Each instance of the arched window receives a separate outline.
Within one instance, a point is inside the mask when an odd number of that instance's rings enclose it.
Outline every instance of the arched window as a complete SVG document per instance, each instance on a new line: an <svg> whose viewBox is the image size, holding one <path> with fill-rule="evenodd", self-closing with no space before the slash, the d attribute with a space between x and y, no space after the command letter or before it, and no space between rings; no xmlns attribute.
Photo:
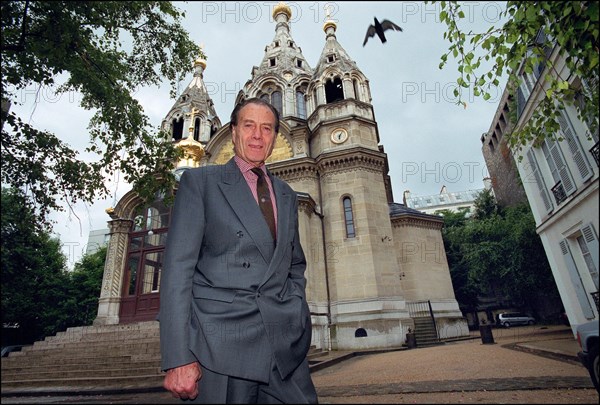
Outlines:
<svg viewBox="0 0 600 405"><path fill-rule="evenodd" d="M199 117L198 116L195 120L194 129L194 139L195 141L199 141L200 137L200 131L201 121Z"/></svg>
<svg viewBox="0 0 600 405"><path fill-rule="evenodd" d="M264 91L260 98L270 103L279 113L281 118L283 114L283 110L282 93L278 89L273 87L270 84Z"/></svg>
<svg viewBox="0 0 600 405"><path fill-rule="evenodd" d="M344 213L344 217L346 232L346 238L353 238L356 236L355 231L353 215L352 204L350 197L344 197L343 201Z"/></svg>
<svg viewBox="0 0 600 405"><path fill-rule="evenodd" d="M172 136L173 140L179 140L182 138L183 134L183 128L184 122L183 117L178 118L180 119L173 119L172 123L173 133L172 131Z"/></svg>
<svg viewBox="0 0 600 405"><path fill-rule="evenodd" d="M298 118L305 119L306 119L306 103L304 93L300 91L296 91L296 104L297 114Z"/></svg>
<svg viewBox="0 0 600 405"><path fill-rule="evenodd" d="M332 80L328 80L325 85L326 103L331 103L342 100L344 99L344 95L342 83L341 78L337 77Z"/></svg>
<svg viewBox="0 0 600 405"><path fill-rule="evenodd" d="M363 337L367 337L367 333L365 329L363 328L358 328L355 332L355 338Z"/></svg>
<svg viewBox="0 0 600 405"><path fill-rule="evenodd" d="M129 241L127 265L125 272L123 295L128 296L158 292L160 284L160 275L162 264L162 260L170 219L170 208L161 200L157 200L134 218L133 230L129 233Z"/></svg>
<svg viewBox="0 0 600 405"><path fill-rule="evenodd" d="M280 91L274 91L271 95L271 103L279 113L280 116L284 115L283 114L283 112L282 95Z"/></svg>

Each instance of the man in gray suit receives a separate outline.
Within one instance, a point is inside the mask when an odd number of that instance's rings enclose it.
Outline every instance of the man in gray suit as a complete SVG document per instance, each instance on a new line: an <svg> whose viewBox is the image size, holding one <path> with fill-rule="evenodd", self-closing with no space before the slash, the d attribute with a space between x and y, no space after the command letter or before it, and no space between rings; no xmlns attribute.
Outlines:
<svg viewBox="0 0 600 405"><path fill-rule="evenodd" d="M297 195L286 183L270 174L263 163L271 154L279 128L279 113L267 102L255 98L242 101L232 112L230 125L235 155L227 164L190 169L182 175L175 200L166 248L160 293L160 325L162 369L167 371L163 386L177 398L194 399L199 403L317 403L317 398L306 358L311 339L310 313L305 295L305 278L306 260L299 240Z"/></svg>

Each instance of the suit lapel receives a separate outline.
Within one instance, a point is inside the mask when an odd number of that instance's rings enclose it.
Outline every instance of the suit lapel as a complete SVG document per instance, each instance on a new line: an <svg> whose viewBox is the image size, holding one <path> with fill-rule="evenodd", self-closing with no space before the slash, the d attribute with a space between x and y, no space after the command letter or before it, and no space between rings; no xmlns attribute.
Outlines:
<svg viewBox="0 0 600 405"><path fill-rule="evenodd" d="M261 254L267 263L270 263L273 255L271 234L259 208L246 182L234 160L232 158L225 166L225 173L219 186L225 198L230 205L240 221L258 248ZM278 221L280 217L278 213Z"/></svg>

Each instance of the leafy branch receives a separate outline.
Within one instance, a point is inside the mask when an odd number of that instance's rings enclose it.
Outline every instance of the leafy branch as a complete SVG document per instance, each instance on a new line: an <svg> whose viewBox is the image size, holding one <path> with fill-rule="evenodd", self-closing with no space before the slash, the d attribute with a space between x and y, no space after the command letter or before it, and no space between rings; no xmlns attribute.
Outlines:
<svg viewBox="0 0 600 405"><path fill-rule="evenodd" d="M465 105L462 91L471 88L474 95L489 101L492 95L490 90L498 86L505 76L513 94L523 82L523 75L532 74L537 68L540 76L535 84L540 90L540 96L533 98L533 108L531 118L525 123L514 122L514 130L508 137L509 145L515 150L520 150L531 142L538 142L547 137L552 137L559 130L558 115L567 104L576 108L580 120L588 125L590 133L598 131L598 72L599 52L598 3L589 1L525 2L509 1L499 16L504 25L497 27L492 25L483 33L464 32L461 28L461 21L466 17L457 1L441 1L440 19L448 28L443 37L450 42L449 50L441 56L440 69L445 66L450 55L458 61L459 76L457 80L458 87L454 91L458 104ZM564 62L565 68L555 65L556 61Z"/></svg>

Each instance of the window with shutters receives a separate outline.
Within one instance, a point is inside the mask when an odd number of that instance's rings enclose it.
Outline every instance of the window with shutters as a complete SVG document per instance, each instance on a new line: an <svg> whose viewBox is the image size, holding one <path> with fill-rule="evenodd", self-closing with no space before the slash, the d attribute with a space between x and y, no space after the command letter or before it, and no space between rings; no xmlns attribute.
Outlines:
<svg viewBox="0 0 600 405"><path fill-rule="evenodd" d="M565 111L560 111L560 112L557 118L560 126L560 132L565 139L568 146L568 149L576 166L579 175L579 179L584 182L592 178L593 174L591 167L579 140L572 123Z"/></svg>
<svg viewBox="0 0 600 405"><path fill-rule="evenodd" d="M527 153L527 157L529 162L529 166L537 187L540 198L544 206L546 214L550 213L553 209L553 205L551 201L549 193L543 178L540 172L538 164L533 149L530 149Z"/></svg>
<svg viewBox="0 0 600 405"><path fill-rule="evenodd" d="M543 152L555 183L551 189L557 205L559 205L566 200L566 198L576 191L576 187L572 176L566 163L559 143L551 139L547 138L542 145Z"/></svg>
<svg viewBox="0 0 600 405"><path fill-rule="evenodd" d="M573 290L574 290L582 312L584 316L588 319L594 318L594 314L590 302L591 297L586 290L582 281L580 273L573 258L571 250L567 239L564 239L559 242L560 251L564 259Z"/></svg>
<svg viewBox="0 0 600 405"><path fill-rule="evenodd" d="M598 270L595 266L592 260L590 251L585 241L583 236L579 236L577 239L578 244L581 250L582 255L597 289L598 289Z"/></svg>
<svg viewBox="0 0 600 405"><path fill-rule="evenodd" d="M591 223L581 228L581 235L577 237L577 241L586 265L597 292L599 288L599 247L598 238L592 224Z"/></svg>

